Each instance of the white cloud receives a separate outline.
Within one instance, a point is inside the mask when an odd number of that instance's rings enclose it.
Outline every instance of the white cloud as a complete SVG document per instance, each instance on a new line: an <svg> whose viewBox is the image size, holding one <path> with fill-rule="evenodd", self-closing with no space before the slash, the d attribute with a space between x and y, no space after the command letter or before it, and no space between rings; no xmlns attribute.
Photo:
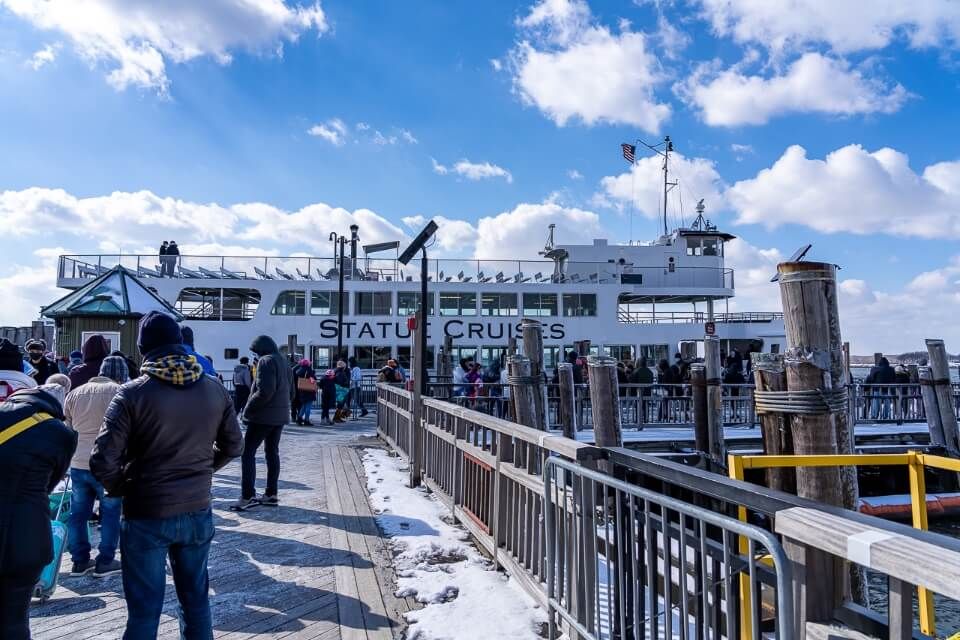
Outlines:
<svg viewBox="0 0 960 640"><path fill-rule="evenodd" d="M406 142L410 144L418 144L419 142L417 138L410 131L405 129L400 129L400 137Z"/></svg>
<svg viewBox="0 0 960 640"><path fill-rule="evenodd" d="M656 134L670 115L670 105L657 101L653 89L665 79L656 56L651 51L645 34L631 31L628 24L623 24L621 32L615 35L605 26L595 23L585 0L542 0L517 24L523 36L509 55L515 90L524 102L539 109L560 127L578 119L588 126L604 122L630 124Z"/></svg>
<svg viewBox="0 0 960 640"><path fill-rule="evenodd" d="M825 159L809 159L803 146L795 145L788 148L772 167L762 170L753 178L736 182L726 193L726 198L738 216L737 223L760 224L772 229L784 224L800 224L825 233L846 232L861 234L880 233L931 238L960 238L960 161L932 164L919 173L910 168L907 155L887 147L871 152L858 145L848 145L828 154Z"/></svg>
<svg viewBox="0 0 960 640"><path fill-rule="evenodd" d="M752 145L746 144L732 143L730 146L731 151L737 154L750 154L754 153L754 149Z"/></svg>
<svg viewBox="0 0 960 640"><path fill-rule="evenodd" d="M636 211L649 218L655 218L662 215L662 157L653 154L640 158L628 171L616 176L608 176L601 179L600 183L602 191L593 198L596 204L623 208L633 202ZM677 180L686 208L685 214L690 218L697 200L704 198L710 211L723 208L725 186L713 161L702 158L689 158L675 151L670 157L671 181ZM680 198L674 193L670 198L669 214L674 214L674 207L679 205Z"/></svg>
<svg viewBox="0 0 960 640"><path fill-rule="evenodd" d="M372 140L374 144L381 146L390 145L395 145L399 140L397 136L392 135L388 136L384 136L378 129L374 133Z"/></svg>
<svg viewBox="0 0 960 640"><path fill-rule="evenodd" d="M34 70L38 70L47 65L55 61L58 52L60 48L60 43L46 45L41 49L35 52L27 62L26 65Z"/></svg>
<svg viewBox="0 0 960 640"><path fill-rule="evenodd" d="M791 113L817 113L843 116L874 113L891 113L897 111L910 95L900 83L891 85L850 66L847 62L811 52L794 61L783 74L769 77L743 74L736 66L720 71L715 63L703 64L684 82L677 85L676 90L689 104L700 110L702 119L710 126L763 125L775 116Z"/></svg>
<svg viewBox="0 0 960 640"><path fill-rule="evenodd" d="M284 42L296 41L302 33L313 29L320 35L329 29L319 2L303 6L293 6L285 0L173 0L162 2L151 0L0 0L0 5L38 29L62 34L70 40L78 54L92 65L107 64L107 81L119 91L132 86L166 93L168 89L167 63L179 64L201 57L211 57L220 64L229 64L234 50L281 55Z"/></svg>
<svg viewBox="0 0 960 640"><path fill-rule="evenodd" d="M56 287L56 274L58 255L71 252L62 247L38 249L32 252L34 264L8 264L0 270L0 291L4 292L3 316L4 324L21 326L39 318L40 307L47 305L65 295L65 291Z"/></svg>
<svg viewBox="0 0 960 640"><path fill-rule="evenodd" d="M489 162L476 163L472 162L467 159L461 159L451 166L447 166L439 163L434 158L430 158L434 172L440 175L446 175L452 173L463 177L473 181L492 178L503 178L508 183L513 183L513 177L510 171Z"/></svg>
<svg viewBox="0 0 960 640"><path fill-rule="evenodd" d="M477 224L477 238L475 253L476 258L515 260L519 258L538 259L537 252L543 249L547 237L549 224L556 224L556 239L558 243L582 243L585 238L600 237L604 235L599 216L590 211L564 206L550 200L540 203L521 203L511 210L493 216L481 218Z"/></svg>
<svg viewBox="0 0 960 640"><path fill-rule="evenodd" d="M355 126L356 130L361 132L369 130L371 128L369 124L365 122L357 122Z"/></svg>
<svg viewBox="0 0 960 640"><path fill-rule="evenodd" d="M343 121L338 118L333 118L323 123L314 125L308 129L307 133L312 136L319 137L327 141L336 146L344 146L348 133L347 125Z"/></svg>
<svg viewBox="0 0 960 640"><path fill-rule="evenodd" d="M492 69L496 72L501 71L503 67L503 63L498 59L491 59L490 62Z"/></svg>
<svg viewBox="0 0 960 640"><path fill-rule="evenodd" d="M583 179L583 175L579 171L575 169L569 169L567 173L568 178L572 180L579 180Z"/></svg>
<svg viewBox="0 0 960 640"><path fill-rule="evenodd" d="M462 257L470 254L477 238L477 229L470 223L463 220L452 219L441 216L436 216L432 218L439 227L435 235L438 249L445 254L458 257ZM402 221L412 234L417 233L427 224L429 218L420 215L401 218Z"/></svg>
<svg viewBox="0 0 960 640"><path fill-rule="evenodd" d="M906 2L902 0L872 0L868 3L822 0L791 0L788 7L781 3L768 0L698 0L704 16L718 35L732 37L739 43L756 43L776 51L817 43L827 45L839 53L883 48L896 39L905 38L912 47L955 46L960 37L960 6L953 0L922 0L918 2Z"/></svg>

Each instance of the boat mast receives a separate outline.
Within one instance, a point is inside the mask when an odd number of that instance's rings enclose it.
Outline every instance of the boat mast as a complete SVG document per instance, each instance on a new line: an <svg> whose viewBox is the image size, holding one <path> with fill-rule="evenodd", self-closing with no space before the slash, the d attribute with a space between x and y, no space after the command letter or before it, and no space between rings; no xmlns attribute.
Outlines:
<svg viewBox="0 0 960 640"><path fill-rule="evenodd" d="M669 183L668 174L669 170L668 166L669 160L669 154L673 149L673 145L670 136L665 136L664 141L665 148L663 154L663 176L664 180L663 193L663 232L664 236L668 235L667 212L667 196L670 188L677 185L677 182Z"/></svg>

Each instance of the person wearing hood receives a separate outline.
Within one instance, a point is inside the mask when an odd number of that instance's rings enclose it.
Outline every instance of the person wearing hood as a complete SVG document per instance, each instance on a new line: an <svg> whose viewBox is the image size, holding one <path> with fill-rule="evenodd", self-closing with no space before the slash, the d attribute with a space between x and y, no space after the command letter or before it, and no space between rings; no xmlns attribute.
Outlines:
<svg viewBox="0 0 960 640"><path fill-rule="evenodd" d="M103 361L110 353L110 344L100 333L88 337L84 342L81 349L82 355L82 364L70 370L69 375L73 390L79 387L98 375Z"/></svg>
<svg viewBox="0 0 960 640"><path fill-rule="evenodd" d="M331 369L327 369L323 376L318 379L318 386L320 394L321 406L321 418L322 424L328 426L333 424L330 417L330 412L336 410L336 391L335 372Z"/></svg>
<svg viewBox="0 0 960 640"><path fill-rule="evenodd" d="M299 401L299 409L296 418L297 425L311 425L311 415L313 404L316 398L317 391L316 372L312 367L309 359L303 357L294 371L297 386L296 391Z"/></svg>
<svg viewBox="0 0 960 640"><path fill-rule="evenodd" d="M240 511L259 504L278 506L278 487L280 468L279 444L283 427L290 418L291 403L294 392L293 376L274 340L268 336L262 335L254 339L250 347L251 351L260 356L249 398L243 412L243 419L246 429L241 474L241 496L230 508ZM256 451L264 444L267 469L266 491L259 497L255 494L256 471Z"/></svg>
<svg viewBox="0 0 960 640"><path fill-rule="evenodd" d="M252 370L249 362L249 358L245 356L239 359L239 364L234 367L233 378L235 405L235 409L240 416L249 396L253 378Z"/></svg>
<svg viewBox="0 0 960 640"><path fill-rule="evenodd" d="M203 369L204 374L217 378L218 374L211 361L206 357L201 355L195 350L194 343L194 334L192 328L188 326L182 326L181 331L183 338L183 345L188 355L194 356Z"/></svg>
<svg viewBox="0 0 960 640"><path fill-rule="evenodd" d="M46 357L46 344L43 340L31 339L26 342L25 348L27 357L27 361L34 371L31 375L36 381L38 385L42 385L46 383L48 377L59 372L56 363Z"/></svg>
<svg viewBox="0 0 960 640"><path fill-rule="evenodd" d="M181 331L173 317L151 310L139 322L138 348L143 358L140 377L121 386L108 406L88 463L93 478L102 485L109 497L123 497L120 543L123 587L128 613L124 638L156 638L163 605L168 556L180 605L178 610L183 638L212 638L207 562L214 531L211 500L212 474L242 453L242 436L231 398L220 382L204 374L201 365L184 349Z"/></svg>
<svg viewBox="0 0 960 640"><path fill-rule="evenodd" d="M5 338L0 340L0 401L4 400L17 391L24 389L35 388L37 384L35 379L23 371L23 358L19 347Z"/></svg>
<svg viewBox="0 0 960 640"><path fill-rule="evenodd" d="M67 367L67 373L75 367L82 365L83 359L82 352L79 350L75 350L70 352L69 357L69 361Z"/></svg>
<svg viewBox="0 0 960 640"><path fill-rule="evenodd" d="M65 388L55 383L37 388L21 389L0 403L0 638L7 640L30 639L29 608L32 595L44 567L53 560L53 541L50 522L49 495L64 477L76 446L76 434L63 423L62 403L65 395Z"/></svg>

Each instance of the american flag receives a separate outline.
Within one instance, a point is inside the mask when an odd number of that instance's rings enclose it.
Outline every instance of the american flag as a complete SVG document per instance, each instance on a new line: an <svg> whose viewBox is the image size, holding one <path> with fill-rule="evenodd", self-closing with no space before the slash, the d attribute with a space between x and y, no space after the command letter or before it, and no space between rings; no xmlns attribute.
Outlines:
<svg viewBox="0 0 960 640"><path fill-rule="evenodd" d="M626 143L621 143L622 152L624 157L629 163L634 164L635 162L635 158L636 146Z"/></svg>

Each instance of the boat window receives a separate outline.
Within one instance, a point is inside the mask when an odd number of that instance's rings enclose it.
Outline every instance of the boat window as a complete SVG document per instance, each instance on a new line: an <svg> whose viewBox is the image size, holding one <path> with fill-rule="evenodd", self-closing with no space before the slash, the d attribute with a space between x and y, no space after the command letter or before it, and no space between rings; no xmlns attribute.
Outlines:
<svg viewBox="0 0 960 640"><path fill-rule="evenodd" d="M286 290L279 294L270 315L295 315L300 316L305 315L306 292L301 290Z"/></svg>
<svg viewBox="0 0 960 640"><path fill-rule="evenodd" d="M440 299L439 304L441 316L472 316L477 315L476 304L476 293L472 292L439 292Z"/></svg>
<svg viewBox="0 0 960 640"><path fill-rule="evenodd" d="M420 292L402 292L398 292L398 315L403 317L413 315L417 312L420 307ZM428 293L428 315L435 315L434 302L435 296L431 293Z"/></svg>
<svg viewBox="0 0 960 640"><path fill-rule="evenodd" d="M354 313L357 315L392 315L392 292L357 292Z"/></svg>
<svg viewBox="0 0 960 640"><path fill-rule="evenodd" d="M481 293L481 315L486 316L518 316L518 297L516 293Z"/></svg>
<svg viewBox="0 0 960 640"><path fill-rule="evenodd" d="M597 305L596 294L577 293L569 294L564 293L563 296L563 315L568 317L579 316L597 316Z"/></svg>
<svg viewBox="0 0 960 640"><path fill-rule="evenodd" d="M698 237L686 237L686 255L691 256L698 256L703 255L703 250L702 239Z"/></svg>
<svg viewBox="0 0 960 640"><path fill-rule="evenodd" d="M639 346L639 356L646 358L649 366L654 368L661 359L669 359L669 346L665 344L643 344Z"/></svg>
<svg viewBox="0 0 960 640"><path fill-rule="evenodd" d="M462 345L454 345L451 350L450 353L453 359L453 366L459 366L459 360L466 358L471 358L476 361L480 357L479 348L475 345L470 345L466 346Z"/></svg>
<svg viewBox="0 0 960 640"><path fill-rule="evenodd" d="M500 361L502 366L506 366L507 346L482 346L480 351L481 355L480 362L485 367L496 361Z"/></svg>
<svg viewBox="0 0 960 640"><path fill-rule="evenodd" d="M244 321L253 319L261 302L261 292L255 289L245 288L223 288L222 293L222 321Z"/></svg>
<svg viewBox="0 0 960 640"><path fill-rule="evenodd" d="M221 316L220 310L221 292L220 288L186 288L181 290L175 304L175 309L187 319L192 320L220 320Z"/></svg>
<svg viewBox="0 0 960 640"><path fill-rule="evenodd" d="M561 351L562 347L558 345L545 345L543 351L543 366L545 370L554 369L561 360Z"/></svg>
<svg viewBox="0 0 960 640"><path fill-rule="evenodd" d="M313 363L314 368L321 369L333 368L335 364L334 355L336 351L335 347L310 345L310 358ZM323 372L318 371L318 375L322 375Z"/></svg>
<svg viewBox="0 0 960 640"><path fill-rule="evenodd" d="M523 314L526 316L554 316L558 315L558 296L554 293L523 293Z"/></svg>
<svg viewBox="0 0 960 640"><path fill-rule="evenodd" d="M600 355L600 349L599 345L592 344L589 348L588 356L596 356ZM571 344L564 346L564 353L571 351L575 353L578 353L576 345Z"/></svg>
<svg viewBox="0 0 960 640"><path fill-rule="evenodd" d="M379 369L385 366L387 362L391 357L391 347L387 346L364 346L358 345L354 347L354 355L358 366L364 369Z"/></svg>
<svg viewBox="0 0 960 640"><path fill-rule="evenodd" d="M703 238L703 256L717 256L721 254L718 248L721 244L719 238L713 237Z"/></svg>
<svg viewBox="0 0 960 640"><path fill-rule="evenodd" d="M339 292L335 291L311 291L310 315L337 315L339 304ZM349 294L343 295L344 307L344 315L349 314Z"/></svg>
<svg viewBox="0 0 960 640"><path fill-rule="evenodd" d="M409 375L411 367L411 346L407 345L401 345L397 347L397 357L398 363L407 370ZM434 369L434 348L432 345L428 345L427 352L427 357L428 369Z"/></svg>
<svg viewBox="0 0 960 640"><path fill-rule="evenodd" d="M604 353L620 362L632 361L634 358L634 349L633 345L604 345L603 349Z"/></svg>
<svg viewBox="0 0 960 640"><path fill-rule="evenodd" d="M224 360L235 360L239 358L239 348L224 348Z"/></svg>

